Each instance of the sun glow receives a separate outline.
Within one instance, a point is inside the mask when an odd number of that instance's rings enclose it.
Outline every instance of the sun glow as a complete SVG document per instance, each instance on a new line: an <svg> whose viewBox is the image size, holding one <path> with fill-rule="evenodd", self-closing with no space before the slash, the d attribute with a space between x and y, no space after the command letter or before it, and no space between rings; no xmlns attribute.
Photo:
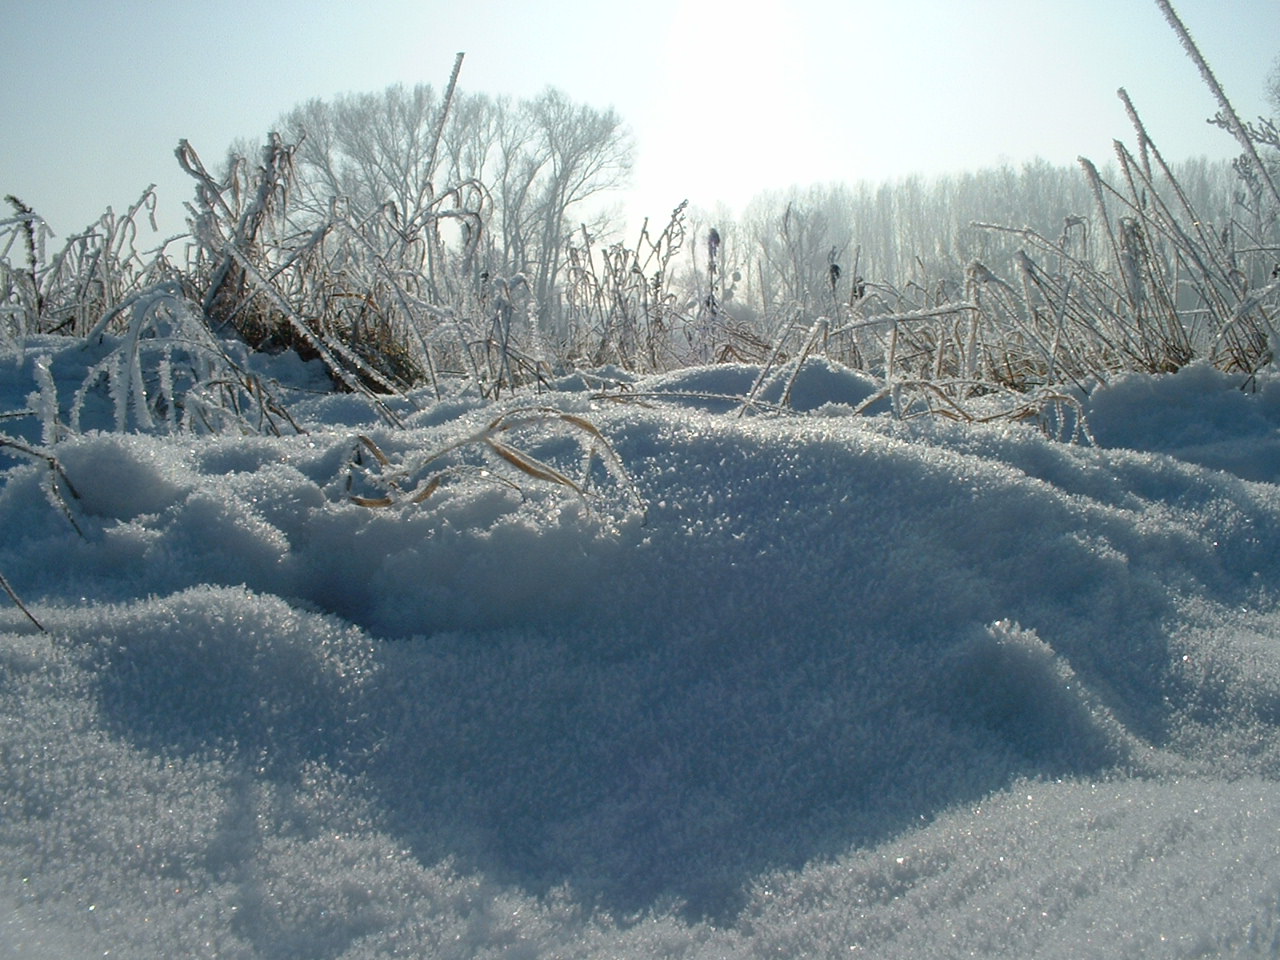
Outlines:
<svg viewBox="0 0 1280 960"><path fill-rule="evenodd" d="M764 188L789 180L788 168L793 169L792 146L819 122L811 97L806 96L807 73L804 37L794 8L777 0L767 0L746 10L725 0L681 3L672 17L663 48L661 92L653 108L651 148L646 159L655 182L684 182L689 193L718 196L731 203L741 203Z"/></svg>

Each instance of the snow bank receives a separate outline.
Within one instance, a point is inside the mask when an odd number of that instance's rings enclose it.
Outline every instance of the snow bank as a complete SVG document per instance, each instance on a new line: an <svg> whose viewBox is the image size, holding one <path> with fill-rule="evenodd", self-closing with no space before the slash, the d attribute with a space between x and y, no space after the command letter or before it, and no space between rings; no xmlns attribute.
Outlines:
<svg viewBox="0 0 1280 960"><path fill-rule="evenodd" d="M482 429L501 411L459 397L409 414L406 430L387 430L357 398L296 403L309 435L280 439L85 433L57 445L76 531L53 496L48 465L15 455L0 484L0 569L49 632L41 633L14 607L0 607L0 906L0 945L16 956L418 957L1121 956L1273 955L1280 942L1278 633L1280 495L1269 481L1271 393L1242 394L1208 371L1120 383L1087 405L1100 448L1052 443L1030 426L967 426L849 415L871 392L858 376L823 362L792 383L804 415L740 416L721 398L751 390L759 371L725 366L630 383L610 401L592 400L600 381L575 377L536 402L591 419L622 458L645 510L559 420L517 432L512 443L592 485L586 498L469 448L426 502L376 510L353 502L399 469L405 486L431 474L424 457ZM10 409L32 389L25 360L0 360ZM1173 397L1185 420L1177 437L1158 426Z"/></svg>

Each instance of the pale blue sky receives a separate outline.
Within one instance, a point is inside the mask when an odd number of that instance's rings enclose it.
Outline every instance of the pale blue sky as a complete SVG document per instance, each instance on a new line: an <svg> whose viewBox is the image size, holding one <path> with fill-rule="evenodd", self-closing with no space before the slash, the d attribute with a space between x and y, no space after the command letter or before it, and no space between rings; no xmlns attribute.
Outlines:
<svg viewBox="0 0 1280 960"><path fill-rule="evenodd" d="M639 148L630 208L661 218L685 196L700 206L740 206L760 190L797 184L952 172L1040 157L1067 164L1082 154L1106 163L1113 139L1133 140L1115 88L1127 87L1157 143L1169 157L1233 155L1231 139L1203 123L1215 104L1152 0L754 0L653 0L632 4L594 0L378 0L330 2L220 0L214 5L143 0L0 0L6 40L0 62L0 194L15 193L45 216L60 236L83 227L109 205L121 211L151 182L158 183L163 221L176 232L191 187L172 156L178 138L187 138L210 164L238 137L261 138L284 110L310 97L381 89L394 82L445 84L456 52L464 50L463 88L497 94L532 95L553 84L578 101L617 109L635 132ZM1242 113L1251 118L1264 110L1263 84L1280 50L1280 0L1175 0L1175 5Z"/></svg>

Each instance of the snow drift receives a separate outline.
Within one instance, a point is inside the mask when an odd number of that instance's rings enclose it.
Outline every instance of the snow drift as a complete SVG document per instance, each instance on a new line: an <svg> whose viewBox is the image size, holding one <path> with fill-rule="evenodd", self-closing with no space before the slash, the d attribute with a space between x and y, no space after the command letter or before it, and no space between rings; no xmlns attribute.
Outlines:
<svg viewBox="0 0 1280 960"><path fill-rule="evenodd" d="M627 479L602 469L569 432L541 422L521 435L522 450L579 472L586 495L521 474L498 457L461 465L424 502L373 510L350 500L358 486L481 429L502 410L462 397L403 409L404 429L384 428L358 397L300 397L290 410L308 434L283 438L92 432L58 442L68 520L49 466L14 454L0 486L0 569L47 632L10 605L0 609L0 944L14 956L296 957L1271 956L1280 948L1280 694L1278 388L1265 377L1254 394L1207 368L1122 381L1085 402L1096 445L1057 443L1029 424L977 425L850 415L872 390L851 371L814 361L794 383L793 413L741 415L722 398L750 391L756 371L713 367L642 381L617 375L605 401L596 379L568 378L535 402L593 423L626 467ZM0 359L5 409L23 408L33 387L31 356ZM389 465L359 459L360 434L376 443ZM37 416L13 424L38 441Z"/></svg>

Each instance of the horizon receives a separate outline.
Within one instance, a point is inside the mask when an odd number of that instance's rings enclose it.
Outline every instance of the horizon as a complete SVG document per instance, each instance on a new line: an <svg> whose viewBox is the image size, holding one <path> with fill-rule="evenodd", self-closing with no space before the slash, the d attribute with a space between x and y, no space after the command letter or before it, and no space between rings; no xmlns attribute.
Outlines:
<svg viewBox="0 0 1280 960"><path fill-rule="evenodd" d="M908 0L894 5L768 2L746 17L722 0L658 0L642 17L576 0L549 13L512 0L495 0L466 11L387 0L355 12L331 3L232 4L221 20L140 0L104 7L64 0L40 6L15 5L8 20L17 53L0 68L8 92L0 123L19 134L0 158L0 191L25 201L63 238L94 222L109 207L122 213L154 182L162 235L181 231L191 183L172 156L179 139L187 139L210 166L238 139L261 139L284 112L309 98L382 90L395 83L445 85L456 51L465 52L459 88L500 96L529 97L552 85L576 102L615 109L636 140L630 188L612 198L630 222L661 219L685 198L697 209L738 214L757 195L821 184L893 183L912 176L933 178L1042 160L1061 167L1084 155L1105 166L1115 139L1131 143L1133 130L1114 91L1127 88L1152 137L1169 159L1226 159L1239 152L1230 135L1205 123L1217 105L1153 2L1032 4L985 0L959 10L941 0ZM1245 120L1265 113L1264 84L1280 53L1280 6L1271 0L1182 0L1177 10Z"/></svg>

